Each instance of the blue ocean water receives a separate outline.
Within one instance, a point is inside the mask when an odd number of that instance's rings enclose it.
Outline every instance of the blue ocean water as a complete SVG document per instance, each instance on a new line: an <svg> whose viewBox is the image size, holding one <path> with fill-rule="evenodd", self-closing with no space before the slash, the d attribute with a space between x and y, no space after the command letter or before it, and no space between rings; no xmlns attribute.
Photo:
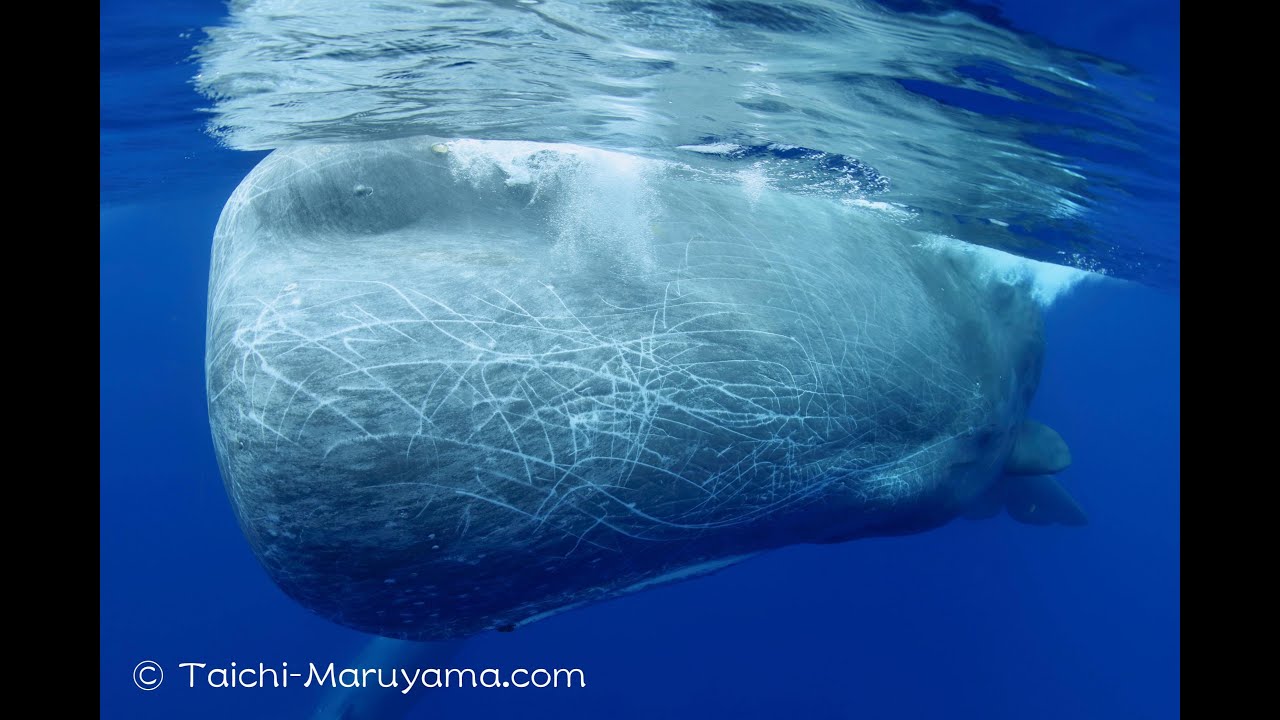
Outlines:
<svg viewBox="0 0 1280 720"><path fill-rule="evenodd" d="M281 48L308 84L333 69L305 65L306 52L261 41L279 26L300 34L299 20L280 6L253 16L254 4L118 2L102 4L101 369L101 706L105 718L308 718L320 698L314 689L187 688L179 663L351 663L369 639L310 614L278 591L255 560L231 512L210 442L204 379L205 321L210 242L222 205L246 173L277 143L388 133L568 141L680 158L675 146L735 145L739 150L707 159L737 169L762 137L863 161L892 180L886 191L856 198L909 208L924 229L1068 264L1128 279L1080 282L1047 309L1046 367L1031 413L1067 437L1076 462L1062 478L1091 517L1087 528L1030 527L1005 518L957 522L925 534L778 550L716 574L573 611L507 634L486 634L467 641L448 662L457 667L573 667L585 670L587 688L533 690L438 689L417 695L411 717L678 717L999 718L1170 717L1179 715L1179 334L1177 186L1178 4L1098 1L1055 8L1036 2L973 3L885 2L857 16L859 32L895 52L850 45L850 61L831 72L893 73L903 95L872 84L815 85L802 121L757 96L707 120L660 116L649 136L634 130L636 114L614 110L609 124L590 103L547 125L489 124L462 111L474 98L442 101L444 116L394 113L423 99L402 97L412 78L372 96L353 87L348 108L311 107L286 75L272 77L271 48ZM767 4L706 3L718 28L761 27L794 40L793 53L830 59L824 40L843 14L770 11ZM952 51L951 74L937 72L927 43L891 29L939 19L981 37L1021 39L996 54L979 46ZM908 136L893 158L865 139L892 122L925 134L945 118L967 153L934 144L914 153ZM992 137L1019 141L1044 164L969 168ZM1093 82L1086 97L1043 83L1043 61L1067 61L1065 47ZM1000 223L979 224L935 175L988 180L965 201L1020 232L1002 235ZM758 35L735 36L725 62L783 62ZM1104 180L1084 188L1050 183L1043 169L1056 163ZM161 664L166 684L153 692L139 691L130 675L143 659ZM657 18L664 4L611 4L610 15ZM590 67L617 81L625 74L571 58L548 73ZM823 175L805 165L796 186L824 192ZM842 107L820 92L840 87L866 102ZM943 109L927 123L912 115L922 96ZM1086 212L1059 217L1046 210L1065 198ZM287 9L319 23L325 15L296 2ZM518 88L479 86L475 93L515 93ZM450 83L447 68L421 82ZM386 29L350 27L355 39ZM432 52L401 44L399 56ZM581 30L598 16L570 17ZM671 85L698 88L696 74ZM716 48L683 51L714 59ZM836 120L863 133L841 135ZM524 107L547 101L524 94Z"/></svg>

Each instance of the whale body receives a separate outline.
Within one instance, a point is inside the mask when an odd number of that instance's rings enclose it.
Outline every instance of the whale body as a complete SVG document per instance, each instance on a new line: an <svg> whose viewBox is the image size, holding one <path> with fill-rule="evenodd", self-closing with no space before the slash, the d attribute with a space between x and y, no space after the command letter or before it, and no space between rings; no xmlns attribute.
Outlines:
<svg viewBox="0 0 1280 720"><path fill-rule="evenodd" d="M704 175L695 168L584 148L524 143L439 142L412 138L276 150L248 175L226 204L215 233L208 308L207 379L211 426L223 478L243 532L272 580L302 605L338 623L392 638L439 640L516 627L571 607L706 573L780 546L926 531L960 516L985 517L1003 507L1023 522L1080 524L1083 514L1051 477L1071 460L1059 435L1026 419L1044 357L1041 312L1026 283L991 275L976 255L936 245L863 207Z"/></svg>

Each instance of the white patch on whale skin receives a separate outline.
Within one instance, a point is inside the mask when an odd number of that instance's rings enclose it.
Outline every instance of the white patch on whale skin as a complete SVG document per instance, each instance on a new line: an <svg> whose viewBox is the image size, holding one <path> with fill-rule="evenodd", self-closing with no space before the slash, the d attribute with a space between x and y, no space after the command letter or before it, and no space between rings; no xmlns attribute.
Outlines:
<svg viewBox="0 0 1280 720"><path fill-rule="evenodd" d="M1016 255L992 248L968 243L944 235L931 235L921 246L934 250L957 251L971 254L980 259L979 266L984 278L993 279L1011 284L1029 283L1033 298L1043 307L1047 308L1082 281L1095 281L1107 276L1104 268L1085 269L1068 265L1040 261Z"/></svg>

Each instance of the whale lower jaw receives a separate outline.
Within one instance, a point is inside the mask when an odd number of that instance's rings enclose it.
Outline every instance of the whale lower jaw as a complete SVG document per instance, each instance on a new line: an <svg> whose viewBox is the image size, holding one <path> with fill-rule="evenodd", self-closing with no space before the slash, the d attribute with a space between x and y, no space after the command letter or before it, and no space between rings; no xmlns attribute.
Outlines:
<svg viewBox="0 0 1280 720"><path fill-rule="evenodd" d="M695 564L646 579L614 591L608 592L606 597L610 599L624 596L648 589L707 576L755 557L758 553L749 553ZM511 625L512 629L526 626L531 624L595 602L595 599L580 601L537 613Z"/></svg>

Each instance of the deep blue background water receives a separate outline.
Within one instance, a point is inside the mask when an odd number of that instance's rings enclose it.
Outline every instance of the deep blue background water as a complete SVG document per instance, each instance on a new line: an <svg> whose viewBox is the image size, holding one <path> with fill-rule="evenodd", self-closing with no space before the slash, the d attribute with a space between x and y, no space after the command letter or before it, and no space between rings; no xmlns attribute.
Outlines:
<svg viewBox="0 0 1280 720"><path fill-rule="evenodd" d="M461 667L578 667L586 671L586 690L449 689L422 693L421 717L798 717L1165 718L1179 715L1179 297L1120 282L1081 285L1047 312L1047 363L1032 414L1064 434L1076 462L1061 478L1091 516L1088 528L1035 528L999 519L954 524L923 535L784 549L714 575L572 612L511 633L475 637L450 664ZM210 238L224 200L261 155L223 151L200 132L202 101L184 84L193 67L182 62L193 42L177 34L218 20L219 2L159 3L107 2L102 5L101 400L101 700L103 718L303 718L320 697L314 690L187 689L176 663L350 662L366 638L310 615L278 591L258 566L234 521L212 452L203 392L204 320ZM1177 84L1177 4L1090 0L1059 11L1028 0L1001 4L1010 23L1063 43L1130 62ZM166 666L166 684L151 694L135 689L129 673L144 658Z"/></svg>

